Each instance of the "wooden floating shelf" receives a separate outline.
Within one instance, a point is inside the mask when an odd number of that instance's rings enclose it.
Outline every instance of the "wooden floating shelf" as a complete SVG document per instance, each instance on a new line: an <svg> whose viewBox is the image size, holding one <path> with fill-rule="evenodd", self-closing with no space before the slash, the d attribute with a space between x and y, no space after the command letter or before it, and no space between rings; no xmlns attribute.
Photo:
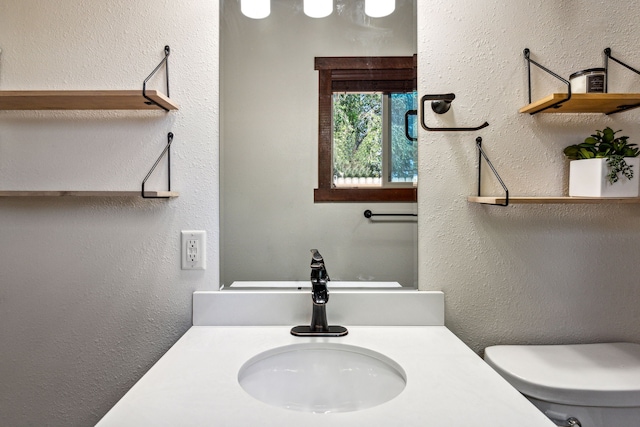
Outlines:
<svg viewBox="0 0 640 427"><path fill-rule="evenodd" d="M601 198L579 197L547 197L543 196L541 197L509 197L509 204L595 204L640 204L640 198L633 197L625 198ZM494 197L488 196L469 196L468 201L472 203L505 205L507 199L503 196Z"/></svg>
<svg viewBox="0 0 640 427"><path fill-rule="evenodd" d="M141 90L80 91L72 91L63 90L59 91L0 91L0 110L157 110L164 111L155 104L150 104L148 100L143 97ZM148 90L145 95L169 110L177 110L178 106L163 94L155 90Z"/></svg>
<svg viewBox="0 0 640 427"><path fill-rule="evenodd" d="M22 191L19 190L15 191L0 191L0 197L82 197L142 197L141 192L139 191ZM174 191L145 191L144 196L151 198L174 198L179 196L179 193Z"/></svg>
<svg viewBox="0 0 640 427"><path fill-rule="evenodd" d="M520 109L519 112L532 114L537 112L544 113L601 113L608 114L621 111L626 111L635 108L640 107L640 94L636 94L626 93L622 94L606 93L591 93L587 94L581 93L572 94L570 100L558 105L558 108L549 108L543 111L541 110L562 100L567 98L567 93L554 93L548 96L530 104Z"/></svg>

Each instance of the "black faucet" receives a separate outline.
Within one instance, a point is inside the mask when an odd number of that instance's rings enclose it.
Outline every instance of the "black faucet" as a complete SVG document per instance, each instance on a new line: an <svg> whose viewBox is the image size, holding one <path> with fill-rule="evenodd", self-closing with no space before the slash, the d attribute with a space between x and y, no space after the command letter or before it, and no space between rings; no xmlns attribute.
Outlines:
<svg viewBox="0 0 640 427"><path fill-rule="evenodd" d="M345 327L339 326L329 326L327 321L326 310L326 305L329 299L329 293L327 283L330 279L325 266L324 259L317 249L311 249L312 256L310 268L311 266L312 304L312 312L311 323L309 326L303 325L292 328L291 333L297 336L341 336L345 335L349 332Z"/></svg>
<svg viewBox="0 0 640 427"><path fill-rule="evenodd" d="M310 263L311 271L312 297L315 304L326 304L328 301L328 294L327 283L330 279L326 270L323 257L316 248L311 250L312 255L311 264Z"/></svg>
<svg viewBox="0 0 640 427"><path fill-rule="evenodd" d="M326 305L329 299L329 292L327 287L327 283L330 279L326 270L323 257L316 249L311 249L312 257L310 266L311 268L311 274L312 296L313 306L311 324L311 329L320 332L326 332L329 330L326 315Z"/></svg>

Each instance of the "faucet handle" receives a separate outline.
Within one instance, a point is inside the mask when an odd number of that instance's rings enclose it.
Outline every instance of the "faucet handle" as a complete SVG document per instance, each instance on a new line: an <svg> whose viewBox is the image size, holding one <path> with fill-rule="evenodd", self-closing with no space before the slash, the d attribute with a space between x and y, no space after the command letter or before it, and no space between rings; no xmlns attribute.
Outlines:
<svg viewBox="0 0 640 427"><path fill-rule="evenodd" d="M312 259L312 260L311 264L313 265L315 263L324 263L323 257L322 256L317 249L311 249Z"/></svg>
<svg viewBox="0 0 640 427"><path fill-rule="evenodd" d="M312 257L310 266L312 270L311 275L312 282L322 281L326 284L330 279L325 267L324 260L322 256L317 249L311 249Z"/></svg>

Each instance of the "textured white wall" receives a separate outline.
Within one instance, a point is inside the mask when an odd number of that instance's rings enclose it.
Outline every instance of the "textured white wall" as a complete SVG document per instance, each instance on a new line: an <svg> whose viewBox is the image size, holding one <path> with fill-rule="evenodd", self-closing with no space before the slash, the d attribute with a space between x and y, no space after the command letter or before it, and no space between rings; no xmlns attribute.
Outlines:
<svg viewBox="0 0 640 427"><path fill-rule="evenodd" d="M151 201L139 199L63 198L0 199L0 426L92 426L176 340L191 324L191 297L193 290L216 289L218 281L218 152L217 1L193 0L189 2L129 0L84 1L0 0L0 90L41 89L140 89L143 81L162 58L164 45L170 45L171 96L182 109L173 113L123 112L0 112L0 189L103 189L136 190L166 142L166 133L174 131L172 185L182 195L169 201ZM180 233L181 229L203 229L208 231L208 269L204 271L180 271ZM150 83L152 88L163 88L163 74ZM165 189L159 178L148 187Z"/></svg>
<svg viewBox="0 0 640 427"><path fill-rule="evenodd" d="M483 136L483 145L513 195L562 195L568 182L562 149L607 126L622 130L636 142L640 142L639 110L613 115L521 115L516 111L527 103L527 79L523 48L530 47L533 58L565 77L581 69L602 66L602 50L611 46L614 56L640 68L639 11L635 1L555 1L519 2L495 0L466 1L430 0L419 5L419 83L421 94L454 92L456 96L451 112L439 117L429 111L427 117L428 125L475 126L487 120L491 126L478 132L452 133L426 133L421 135L419 201L419 288L445 291L447 326L477 351L496 343L560 343L617 340L640 341L640 258L637 251L640 232L640 207L633 205L518 205L505 208L468 204L465 198L476 191L477 156L474 143L476 136ZM610 92L640 91L640 77L613 64L610 76ZM541 71L534 69L534 98L564 88ZM487 179L486 194L500 194L500 190Z"/></svg>

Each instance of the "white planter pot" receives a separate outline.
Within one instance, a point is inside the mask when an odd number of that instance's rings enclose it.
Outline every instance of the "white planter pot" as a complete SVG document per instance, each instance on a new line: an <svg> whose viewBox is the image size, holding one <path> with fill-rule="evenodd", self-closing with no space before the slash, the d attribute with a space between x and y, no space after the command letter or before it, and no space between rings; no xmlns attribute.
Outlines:
<svg viewBox="0 0 640 427"><path fill-rule="evenodd" d="M623 176L619 176L619 180L612 185L607 178L609 171L609 167L607 163L607 159L590 159L574 160L570 162L569 191L569 196L586 197L638 197L640 194L640 157L633 157L629 158L624 158L627 164L632 166L634 177L630 180Z"/></svg>

